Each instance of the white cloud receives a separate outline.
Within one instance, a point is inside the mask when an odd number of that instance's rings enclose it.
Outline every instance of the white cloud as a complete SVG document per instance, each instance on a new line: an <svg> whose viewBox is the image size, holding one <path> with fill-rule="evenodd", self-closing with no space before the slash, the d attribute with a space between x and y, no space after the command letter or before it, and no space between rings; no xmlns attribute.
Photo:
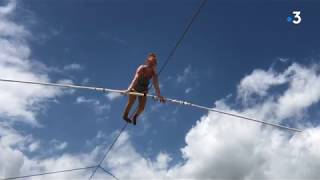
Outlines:
<svg viewBox="0 0 320 180"><path fill-rule="evenodd" d="M40 145L40 142L38 141L34 141L36 142L32 142L29 146L29 151L32 152L37 151L35 150L39 149Z"/></svg>
<svg viewBox="0 0 320 180"><path fill-rule="evenodd" d="M190 76L191 74L191 65L187 66L184 70L182 74L178 75L176 80L178 84L179 83L185 83Z"/></svg>
<svg viewBox="0 0 320 180"><path fill-rule="evenodd" d="M150 159L145 158L134 149L129 139L129 135L126 131L120 137L118 142L114 148L108 159L104 164L105 167L109 167L115 175L117 175L119 179L165 179L168 165L171 159L171 157L165 153L161 152L154 161Z"/></svg>
<svg viewBox="0 0 320 180"><path fill-rule="evenodd" d="M95 99L83 97L84 96L79 96L81 97L77 97L76 102L78 104L88 104L92 105L92 106L97 114L101 114L106 111L109 111L111 108L110 104L104 104L100 101Z"/></svg>
<svg viewBox="0 0 320 180"><path fill-rule="evenodd" d="M72 84L70 85L74 84L72 80L68 79L61 79L57 81L57 83L64 84Z"/></svg>
<svg viewBox="0 0 320 180"><path fill-rule="evenodd" d="M173 157L164 152L159 152L155 159L146 158L143 154L136 150L131 142L129 133L125 131L122 135L108 158L103 165L121 179L273 179L319 179L320 159L320 127L310 127L309 122L290 120L290 124L297 125L306 129L303 133L294 134L281 130L263 126L259 124L214 113L208 113L201 118L189 131L185 137L186 145L181 149L183 162L170 166ZM243 108L235 108L222 99L216 102L217 108L236 113L245 114L261 119L282 122L287 118L305 114L310 107L319 102L319 65L307 66L292 64L287 70L280 72L259 70L243 78L238 89L238 98L255 98L256 95L264 97L261 101L255 101L254 105ZM11 127L11 121L0 122L0 177L6 177L95 165L105 151L104 146L97 146L91 151L74 154L64 153L60 155L41 157L29 157L24 151L36 151L40 142L27 133L18 131ZM55 89L34 86L30 87L15 85L1 85L0 91L1 115L14 116L20 116L29 121L36 122L35 116L40 109L30 110L30 106L34 106L56 96L60 93ZM3 43L0 49L0 76L7 78L13 77L21 79L32 80L49 81L47 74L38 74L31 71L30 49L24 41L15 41L14 38L23 36L12 36L13 40L9 40L0 35L0 44ZM39 177L31 179L82 179L89 176L91 170L67 173ZM287 83L277 95L271 94L270 89ZM79 96L78 103L95 103L95 101ZM111 177L99 171L95 179L109 178ZM57 149L63 149L68 146L67 142L58 142ZM5 7L2 11L8 14L12 8ZM104 139L104 136L101 132L97 134L97 138ZM257 75L262 82L256 82ZM2 21L5 16L1 16L0 21Z"/></svg>
<svg viewBox="0 0 320 180"><path fill-rule="evenodd" d="M68 145L68 143L66 142L62 142L55 139L54 139L50 141L50 147L51 147L55 150L60 151L65 149Z"/></svg>
<svg viewBox="0 0 320 180"><path fill-rule="evenodd" d="M61 155L55 155L54 151L62 151L68 146L67 142L63 142L56 140L50 141L50 146L46 147L48 155L44 157L42 156L35 156L31 158L25 153L26 147L37 149L39 145L33 145L39 142L36 140L30 141L30 136L27 136L28 138L23 134L9 127L4 126L0 123L0 147L1 151L0 156L0 177L12 177L29 174L46 172L50 172L58 170L87 167L96 164L96 158L101 156L104 151L104 146L98 146L91 151L87 153L73 154L64 153ZM53 175L35 177L31 179L82 179L84 176L88 176L91 171L90 170L86 170L72 173L64 173ZM103 172L98 172L96 177L100 177L104 176Z"/></svg>
<svg viewBox="0 0 320 180"><path fill-rule="evenodd" d="M116 99L117 99L122 96L120 93L109 93L105 95L107 96L106 97L111 101L115 100Z"/></svg>
<svg viewBox="0 0 320 180"><path fill-rule="evenodd" d="M15 9L16 5L16 0L8 0L7 2L9 3L5 6L0 6L0 16L5 16L11 13L13 13L11 12Z"/></svg>
<svg viewBox="0 0 320 180"><path fill-rule="evenodd" d="M160 152L157 156L155 165L156 169L166 169L170 168L168 167L169 163L173 160L172 159L169 154L162 152Z"/></svg>
<svg viewBox="0 0 320 180"><path fill-rule="evenodd" d="M0 177L10 177L16 175L17 175L17 169L20 169L23 165L23 159L24 157L22 153L18 150L14 150L8 146L4 145L1 143L0 142L0 147L1 151L0 156L0 160L2 163L0 163L0 171L1 175ZM3 163L4 162L11 162L9 163Z"/></svg>
<svg viewBox="0 0 320 180"><path fill-rule="evenodd" d="M169 171L172 176L177 177L188 177L192 179L289 179L295 178L316 179L320 177L316 169L320 168L320 150L320 127L307 129L302 133L291 134L288 132L277 129L264 127L259 124L214 113L210 113L202 118L196 124L188 133L186 137L186 146L182 148L183 156L186 161L183 165L177 165ZM224 100L216 102L217 108L240 114L248 114L256 118L267 120L271 117L275 118L280 122L289 117L294 116L298 112L302 113L313 104L319 101L319 96L317 92L320 74L316 65L308 67L296 64L292 64L288 69L277 76L286 77L285 80L289 85L280 96L276 96L272 98L267 98L261 102L241 111L229 107ZM270 77L274 77L275 72L271 71L264 71L260 70L259 75L261 81L254 84L250 83L245 86L244 80L255 79L257 75L257 70L245 77L241 82L238 96L243 96L243 89L253 92L262 84L262 90L266 92L260 95L267 96L274 96L266 90L271 86L275 86L275 84L270 82ZM286 98L289 95L296 106L292 107L292 103L283 103L282 99ZM303 127L309 126L307 122L291 122L293 124L297 124ZM296 97L307 96L295 102ZM252 92L245 95L252 95ZM313 86L309 86L312 82Z"/></svg>
<svg viewBox="0 0 320 180"><path fill-rule="evenodd" d="M302 133L297 133L293 134L287 131L263 126L260 124L210 112L204 116L190 129L185 138L186 144L181 150L183 157L183 162L170 166L172 158L169 154L160 151L155 159L151 159L147 158L137 151L131 143L130 136L126 130L121 136L107 160L102 165L121 179L301 179L319 179L318 169L320 168L320 127L308 128ZM102 146L98 146L92 151L87 153L74 155L67 154L54 158L48 158L39 160L26 158L21 152L6 149L5 153L13 156L9 159L4 159L14 162L14 166L8 168L5 172L10 172L14 168L20 168L20 173L25 174L34 171L40 171L57 170L67 168L74 168L76 163L79 167L90 165L100 157L104 150ZM269 115L268 112L274 108L267 104L281 104L279 100L288 92L290 92L297 86L288 86L282 95L271 99L267 99L256 106L247 108L240 110L231 108L223 99L216 102L216 107L220 109L235 113L243 114L254 115L261 119L268 119ZM67 179L75 179L90 175L90 171L84 171L71 174L62 174L54 176L52 178ZM99 171L96 178L106 178L110 177ZM106 139L105 134L98 132L96 139ZM305 67L303 68L310 73L317 69ZM285 72L290 71L295 66L304 67L296 64L289 67ZM281 115L275 116L280 122L284 120ZM303 127L307 123L301 124L301 122L291 122L294 124L299 124ZM288 83L293 83L294 78L291 78ZM300 108L304 109L310 106L304 106ZM23 165L21 165L22 158L24 161ZM301 92L293 91L298 94ZM117 132L112 135L115 136Z"/></svg>
<svg viewBox="0 0 320 180"><path fill-rule="evenodd" d="M288 76L289 82L289 89L278 99L277 114L283 118L288 118L297 115L306 108L320 101L320 65L314 65L310 67L306 67L298 64L293 64L283 73Z"/></svg>
<svg viewBox="0 0 320 180"><path fill-rule="evenodd" d="M319 147L319 135L320 129L309 130L301 134L296 134L292 137L286 132L282 132L275 129L261 129L260 125L248 122L241 122L244 120L233 119L215 114L209 112L209 115L202 118L195 127L190 130L186 137L187 145L182 149L183 155L186 161L184 165L174 167L170 173L176 177L189 177L193 179L288 179L297 178L316 179L320 177L315 169L319 168L320 164L312 162L320 160L320 155L314 147Z"/></svg>
<svg viewBox="0 0 320 180"><path fill-rule="evenodd" d="M282 119L300 115L306 108L319 101L320 97L320 78L319 74L320 66L318 65L312 65L308 67L294 63L283 72L279 73L274 72L272 69L267 71L261 70L255 70L249 75L242 79L240 84L238 87L238 97L246 101L254 99L255 97L254 95L262 96L266 96L271 88L276 86L285 84L290 87L283 91L279 90L277 96L269 95L268 98L276 98L276 101L271 100L267 103L262 104L271 113L273 113L275 117Z"/></svg>
<svg viewBox="0 0 320 180"><path fill-rule="evenodd" d="M73 85L74 83L72 80L68 79L61 79L56 82L59 84ZM69 94L73 94L77 91L73 88L64 88L63 91L64 89L64 93Z"/></svg>
<svg viewBox="0 0 320 180"><path fill-rule="evenodd" d="M287 82L287 80L283 74L278 74L272 70L266 71L258 69L259 70L254 70L251 75L247 76L241 80L240 84L238 87L239 97L246 99L254 94L261 96L265 96L267 94L267 90L268 90L273 86L275 86Z"/></svg>
<svg viewBox="0 0 320 180"><path fill-rule="evenodd" d="M169 166L170 159L163 161L146 159L137 152L136 153L129 140L124 143L119 145L107 164L115 174L120 174L120 178L125 179L171 179L271 179L319 179L318 169L320 168L320 127L308 128L309 122L291 121L291 124L300 126L305 128L305 132L292 134L291 132L264 126L260 124L211 112L199 119L194 127L190 129L186 136L186 146L181 149L184 161L173 166ZM277 112L272 116L280 122L286 119L280 112L288 112L287 108L279 108L286 105L290 110L292 105L283 103L279 100L291 93L293 97L305 94L311 96L308 101L313 103L301 103L308 105L300 106L294 110L301 112L313 104L319 101L317 94L307 92L313 92L314 88L308 88L303 91L296 91L297 86L295 82L297 78L303 81L302 85L306 85L308 81L315 83L319 83L316 77L320 77L316 66L303 66L294 64L285 71L277 74L291 74L287 79L287 83L292 85L286 87L281 95L261 101L254 106L245 108L241 110L232 108L223 99L216 102L216 107L220 109L239 114L246 114L260 119L269 120L271 116L269 112ZM273 94L268 92L266 87L264 96L273 96ZM268 71L264 73L268 78L273 71ZM256 75L254 70L253 73L244 78L245 79ZM294 117L295 112L289 110L292 114L288 113ZM130 169L130 173L126 173L126 169ZM163 167L163 169L157 169L158 166ZM279 107L274 110L274 106ZM268 79L263 76L262 79ZM159 153L158 157L162 157ZM241 93L239 90L239 97Z"/></svg>
<svg viewBox="0 0 320 180"><path fill-rule="evenodd" d="M0 9L1 16L0 17L0 77L4 79L14 79L46 82L50 81L46 73L40 73L39 69L35 72L33 67L36 62L30 58L31 51L25 39L29 32L22 26L10 21L7 17L14 9L16 2L10 0L8 5ZM54 88L37 86L32 86L17 84L12 84L0 82L0 116L5 117L11 117L6 119L17 121L23 121L33 125L39 125L35 118L38 112L37 109L42 107L38 105L45 103L47 99L53 98L61 94L61 91Z"/></svg>
<svg viewBox="0 0 320 180"><path fill-rule="evenodd" d="M64 70L69 70L78 71L83 69L83 65L82 67L81 65L76 63L74 63L64 66Z"/></svg>
<svg viewBox="0 0 320 180"><path fill-rule="evenodd" d="M188 87L190 88L185 89L185 93L188 94L192 91L192 88Z"/></svg>
<svg viewBox="0 0 320 180"><path fill-rule="evenodd" d="M16 176L22 174L29 174L33 172L40 172L61 169L68 167L74 167L76 162L82 162L77 165L81 166L81 163L87 164L85 157L77 160L71 155L65 154L60 157L49 157L43 158L37 157L29 158L28 152L36 152L41 146L40 141L27 132L18 131L12 127L17 124L22 122L31 125L39 125L36 117L39 112L48 99L54 98L63 93L59 89L41 86L32 86L17 84L12 84L0 82L0 116L1 120L0 127L0 178L5 177ZM9 16L13 14L16 6L16 1L12 0L5 6L0 6L0 78L7 79L13 79L45 82L49 82L50 80L46 71L49 69L43 64L32 59L31 54L31 50L25 39L31 35L24 26L16 24ZM65 142L56 147L62 149L68 145ZM70 174L64 178L71 177ZM77 158L82 157L80 154Z"/></svg>
<svg viewBox="0 0 320 180"><path fill-rule="evenodd" d="M289 60L289 58L285 58L282 57L278 58L279 61L283 63L287 63Z"/></svg>

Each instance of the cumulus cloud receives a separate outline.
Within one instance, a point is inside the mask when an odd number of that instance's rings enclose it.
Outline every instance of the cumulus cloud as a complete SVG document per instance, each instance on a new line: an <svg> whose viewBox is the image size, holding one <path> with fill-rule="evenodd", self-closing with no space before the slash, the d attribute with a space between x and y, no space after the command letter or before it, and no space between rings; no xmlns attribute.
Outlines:
<svg viewBox="0 0 320 180"><path fill-rule="evenodd" d="M266 110L270 110L269 112L274 114L273 118L278 118L283 119L299 115L305 110L305 108L309 107L320 100L320 78L319 74L320 68L319 64L315 64L308 66L301 65L294 63L285 70L285 71L278 73L271 69L267 71L261 70L255 70L249 75L242 79L238 87L238 97L246 101L255 99L257 96L260 97L266 96L271 88L275 88L280 85L285 85L289 87L283 91L278 90L276 95L269 95L269 101L259 104L265 106ZM276 98L275 100L271 100L272 98Z"/></svg>
<svg viewBox="0 0 320 180"><path fill-rule="evenodd" d="M145 158L140 154L136 151L131 143L129 134L125 131L120 138L108 160L104 162L104 166L109 168L116 175L121 179L165 179L167 172L168 164L171 160L171 157L166 153L160 152L155 160Z"/></svg>
<svg viewBox="0 0 320 180"><path fill-rule="evenodd" d="M302 133L293 133L236 118L210 112L204 116L190 129L185 138L186 144L181 150L184 161L172 166L169 165L172 158L168 154L160 152L157 158L153 160L144 157L134 149L130 141L128 134L122 138L115 151L109 159L104 165L111 169L115 174L119 174L121 179L219 179L319 179L318 169L320 168L320 127L310 127L309 123L293 120L289 124L298 125L306 130ZM283 116L283 112L288 112L287 108L291 109L291 104L284 104L281 100L289 94L293 97L307 94L312 97L303 105L293 108L300 113L307 113L305 110L315 103L319 102L318 93L309 93L315 90L310 87L302 91L295 90L300 89L295 82L298 78L304 87L310 81L315 85L320 82L318 79L320 76L317 65L305 66L297 64L292 64L284 72L279 72L267 70L262 73L267 77L260 78L271 86L277 86L273 83L269 83L269 78L277 74L286 78L283 81L289 84L276 95L270 91L270 87L264 87L265 94L261 94L261 96L275 96L271 98L266 98L258 102L253 106L242 108L234 108L226 102L223 98L215 103L216 108L235 113L244 114L266 120L271 120L270 117L276 118L279 123L284 122L288 116ZM247 87L240 83L241 87L255 93L256 87L249 83ZM249 79L256 75L256 70L242 79ZM238 96L243 95L243 90L238 88ZM247 93L246 96L253 96L249 98L256 98L252 93ZM296 112L290 111L290 116L295 116Z"/></svg>
<svg viewBox="0 0 320 180"><path fill-rule="evenodd" d="M267 94L267 90L273 86L275 86L287 82L287 80L283 74L278 74L272 70L266 71L259 69L258 70L254 70L250 76L247 76L241 80L240 84L238 87L239 94L238 95L242 98L246 99L246 98L251 96L254 94L256 94L260 96L264 96Z"/></svg>
<svg viewBox="0 0 320 180"><path fill-rule="evenodd" d="M262 70L256 70L243 78L238 86L237 95L239 99L248 99L243 101L243 107L235 107L223 99L215 102L215 106L220 109L239 114L244 114L268 121L276 121L280 123L287 123L306 129L303 133L293 133L269 127L263 125L210 112L201 117L185 136L186 145L181 150L183 161L172 165L173 156L165 152L159 152L155 159L147 158L136 150L130 139L130 135L126 130L122 135L108 158L102 165L121 179L245 179L319 179L320 159L320 126L312 127L308 121L304 122L299 118L308 113L308 109L312 106L319 103L320 96L319 91L320 77L318 64L310 65L293 64L281 73L274 69ZM1 117L5 116L0 124L0 177L7 177L95 165L102 156L105 149L103 145L99 145L89 151L75 154L65 153L43 157L29 157L27 152L37 151L41 147L41 143L31 135L25 132L21 132L13 128L8 120L3 120L18 116L30 123L37 122L35 117L39 109L29 109L61 93L55 89L40 87L31 87L1 84L0 93L0 100L2 104L0 110ZM4 78L17 78L26 80L43 81L50 81L48 74L32 72L33 61L30 57L30 48L23 38L27 34L24 28L7 19L6 15L14 10L15 1L9 1L8 5L0 8L0 24L9 22L16 27L17 31L0 30L0 60L0 76ZM76 172L37 177L31 179L85 179L91 174L90 170ZM79 97L77 103L97 103L94 99ZM99 170L95 179L112 178ZM55 147L62 150L67 147L68 143L59 141ZM98 131L97 138L110 140L115 134L108 138ZM18 35L10 34L15 31ZM246 105L249 98L251 103Z"/></svg>
<svg viewBox="0 0 320 180"><path fill-rule="evenodd" d="M309 67L304 66L297 64L293 64L283 73L288 76L289 82L289 87L287 91L278 99L278 109L277 113L281 118L285 118L290 117L299 113L312 105L316 103L320 100L320 90L319 92L320 86L320 65L313 65Z"/></svg>
<svg viewBox="0 0 320 180"><path fill-rule="evenodd" d="M54 139L50 143L50 149L48 149L46 156L35 156L31 158L27 154L27 148L29 147L35 150L41 147L40 143L34 139L31 141L29 136L25 136L25 134L15 130L10 127L4 126L0 123L0 147L1 151L0 156L0 178L11 177L15 177L21 175L37 174L40 173L56 171L68 169L79 168L96 165L97 163L97 157L101 157L105 147L102 145L98 145L89 152L75 154L63 153L62 155L58 155L53 151L62 151L68 146L67 142L62 142ZM34 177L29 179L43 180L41 179L84 179L85 176L87 179L92 171L88 169L74 172L56 174L45 176ZM109 178L111 177L102 172L97 172L96 178ZM36 145L33 143L39 143Z"/></svg>
<svg viewBox="0 0 320 180"><path fill-rule="evenodd" d="M291 137L287 132L283 132L273 129L263 129L260 125L251 123L242 122L238 119L232 119L215 114L210 113L198 122L196 126L189 131L186 137L186 146L182 148L183 156L186 160L185 164L176 166L169 172L174 177L187 177L193 179L290 179L295 178L314 179L318 179L319 175L315 169L319 169L319 164L314 162L319 162L320 155L316 150L319 145L319 128L315 129L310 129L300 134L295 134Z"/></svg>
<svg viewBox="0 0 320 180"><path fill-rule="evenodd" d="M9 14L12 13L13 9L14 10L16 6L16 0L8 0L7 2L9 3L5 6L0 6L0 16L4 16Z"/></svg>
<svg viewBox="0 0 320 180"><path fill-rule="evenodd" d="M29 33L24 27L13 22L7 17L14 9L16 2L14 1L8 1L8 5L0 8L0 15L0 77L4 79L15 79L31 81L36 81L47 82L50 80L47 74L41 73L41 69L33 70L35 65L41 63L31 59L31 51L25 39ZM38 105L51 98L53 98L61 94L61 91L54 88L35 86L29 86L17 84L11 84L0 82L0 116L5 117L9 117L10 120L21 121L34 125L39 125L35 118L37 114L37 108L41 108Z"/></svg>
<svg viewBox="0 0 320 180"><path fill-rule="evenodd" d="M17 176L21 174L29 174L35 172L41 172L55 169L59 169L74 166L74 162L79 162L88 163L85 158L78 160L71 155L65 154L61 157L51 157L44 158L36 157L30 158L27 154L37 152L41 147L41 142L37 139L27 132L15 129L13 125L24 123L32 127L40 125L36 117L48 100L57 97L63 92L55 88L39 86L31 86L16 84L11 84L0 82L0 147L1 151L0 156L0 178L4 177ZM26 39L31 35L24 26L16 23L11 15L15 12L16 0L9 0L6 5L0 7L0 78L7 79L14 79L32 81L49 82L50 78L46 72L49 69L43 63L33 60L31 56L31 49ZM62 149L66 147L67 143L61 143L56 147ZM77 158L81 157L80 154Z"/></svg>
<svg viewBox="0 0 320 180"><path fill-rule="evenodd" d="M210 112L199 119L185 136L186 145L181 150L183 161L170 166L173 157L164 152L159 152L155 159L148 158L137 152L130 140L130 134L125 131L120 138L107 160L103 163L103 167L109 170L121 179L239 179L319 179L318 169L320 168L320 127L310 127L309 123L294 120L290 123L304 127L305 131L301 133L293 133L236 118ZM21 173L33 172L35 168L38 171L66 168L74 168L74 163L83 166L96 162L102 155L103 150L102 146L98 146L90 152L76 155L64 154L54 159L49 158L36 161L28 159L23 164L15 163L15 167L19 167ZM292 90L298 87L289 85L278 95L272 98L265 98L254 106L243 108L235 108L222 99L215 103L216 108L235 113L244 114L266 120L270 118L270 112L288 111L286 108L274 110L274 106L269 106L270 102L276 106L283 104L280 100L290 92L293 96L308 92ZM317 65L307 66L293 64L284 71L277 74L289 73L288 84L294 84L296 74L295 70L299 69L299 73L319 76ZM58 175L53 177L63 179L87 177L91 171L85 171L72 174ZM13 162L20 162L25 156L18 151L9 151L14 157ZM302 109L306 109L318 101L316 93L309 104L304 106L298 106ZM274 117L280 123L286 119L280 113L275 113ZM97 178L111 178L98 170ZM105 135L98 132L97 137L105 139ZM274 96L267 89L265 96ZM255 75L254 70L252 74L247 75L244 79ZM111 135L114 137L118 131Z"/></svg>
<svg viewBox="0 0 320 180"><path fill-rule="evenodd" d="M320 151L318 151L320 147L320 127L307 128L309 122L289 122L306 128L303 133L292 134L289 132L262 126L258 124L210 112L209 114L203 117L197 122L195 127L191 128L186 137L186 146L182 148L182 152L183 156L186 161L183 165L177 165L168 171L174 177L186 177L194 179L287 179L300 178L307 179L317 179L320 177L316 169L320 168ZM294 116L298 113L306 113L306 109L312 105L319 102L319 97L317 89L320 82L318 65L305 66L297 64L293 64L283 72L256 70L251 74L243 78L238 89L238 96L253 96L257 89L261 89L265 92L257 95L264 96L274 96L268 89L272 86L286 82L289 85L279 95L260 101L253 106L241 110L233 109L223 100L216 102L217 108L236 113L247 114L263 119L276 118L279 123L283 122L286 118ZM282 99L287 99L288 95L293 102L284 103ZM260 82L247 80L256 79L258 75ZM275 80L270 80L270 78L279 78ZM244 88L247 92L243 93ZM297 96L299 100L295 101Z"/></svg>

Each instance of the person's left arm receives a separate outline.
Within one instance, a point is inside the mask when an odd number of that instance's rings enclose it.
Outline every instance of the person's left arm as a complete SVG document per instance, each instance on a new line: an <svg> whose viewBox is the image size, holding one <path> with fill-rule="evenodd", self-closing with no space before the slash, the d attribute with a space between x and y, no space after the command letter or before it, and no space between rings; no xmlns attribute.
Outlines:
<svg viewBox="0 0 320 180"><path fill-rule="evenodd" d="M157 96L161 96L160 88L158 78L158 76L155 72L152 79L153 83L153 84L155 88L156 94Z"/></svg>
<svg viewBox="0 0 320 180"><path fill-rule="evenodd" d="M160 102L164 102L165 101L163 97L161 95L160 88L159 84L158 75L155 70L154 70L152 78L153 84L156 92L156 96L158 96L160 100Z"/></svg>

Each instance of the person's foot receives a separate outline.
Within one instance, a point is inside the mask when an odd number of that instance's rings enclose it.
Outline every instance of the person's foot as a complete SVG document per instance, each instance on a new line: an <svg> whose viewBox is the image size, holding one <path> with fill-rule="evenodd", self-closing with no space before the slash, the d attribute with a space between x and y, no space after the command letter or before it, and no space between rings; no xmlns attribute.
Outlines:
<svg viewBox="0 0 320 180"><path fill-rule="evenodd" d="M133 125L136 125L138 116L136 113L133 117L132 121Z"/></svg>
<svg viewBox="0 0 320 180"><path fill-rule="evenodd" d="M124 120L128 123L132 123L131 119L127 117L129 116L127 115L123 115L123 120Z"/></svg>

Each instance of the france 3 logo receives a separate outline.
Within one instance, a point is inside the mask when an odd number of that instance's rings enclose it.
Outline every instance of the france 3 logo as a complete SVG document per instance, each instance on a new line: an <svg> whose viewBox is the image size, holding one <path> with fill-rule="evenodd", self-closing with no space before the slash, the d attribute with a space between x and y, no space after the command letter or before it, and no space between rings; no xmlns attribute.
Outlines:
<svg viewBox="0 0 320 180"><path fill-rule="evenodd" d="M300 24L302 20L301 15L301 11L293 11L291 16L289 16L287 17L287 21L290 23L292 23L296 25Z"/></svg>

